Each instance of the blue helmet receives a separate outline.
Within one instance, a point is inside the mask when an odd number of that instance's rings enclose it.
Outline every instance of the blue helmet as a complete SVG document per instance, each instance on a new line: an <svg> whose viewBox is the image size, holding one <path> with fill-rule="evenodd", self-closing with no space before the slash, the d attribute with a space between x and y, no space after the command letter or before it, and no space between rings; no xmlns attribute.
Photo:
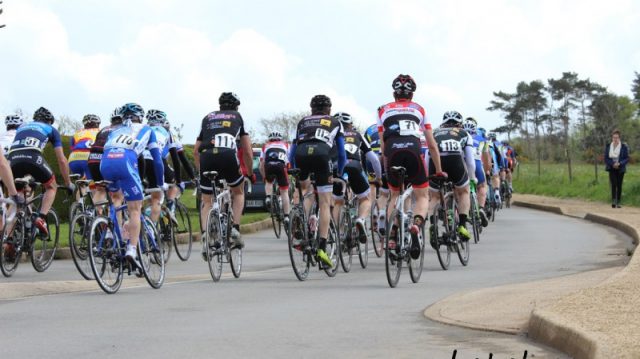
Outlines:
<svg viewBox="0 0 640 359"><path fill-rule="evenodd" d="M135 103L126 103L121 109L121 113L124 119L131 118L132 116L135 117L137 116L137 121L141 122L145 115L145 111L144 110L139 104Z"/></svg>
<svg viewBox="0 0 640 359"><path fill-rule="evenodd" d="M481 137L486 138L486 130L483 128L479 128L478 127L477 132Z"/></svg>

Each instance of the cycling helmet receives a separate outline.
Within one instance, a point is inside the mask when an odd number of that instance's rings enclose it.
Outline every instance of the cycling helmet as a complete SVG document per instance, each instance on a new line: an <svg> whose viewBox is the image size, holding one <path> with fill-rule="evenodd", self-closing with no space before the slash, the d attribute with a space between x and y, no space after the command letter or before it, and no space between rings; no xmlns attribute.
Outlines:
<svg viewBox="0 0 640 359"><path fill-rule="evenodd" d="M331 107L332 105L330 98L324 95L319 95L314 96L311 100L310 105L311 109L322 109L327 107Z"/></svg>
<svg viewBox="0 0 640 359"><path fill-rule="evenodd" d="M509 143L506 141L502 141L503 146L509 146Z"/></svg>
<svg viewBox="0 0 640 359"><path fill-rule="evenodd" d="M113 111L110 117L111 121L111 123L120 122L121 122L123 118L122 113L122 107L116 107Z"/></svg>
<svg viewBox="0 0 640 359"><path fill-rule="evenodd" d="M283 139L283 134L278 131L274 131L269 134L268 139L270 141L279 141Z"/></svg>
<svg viewBox="0 0 640 359"><path fill-rule="evenodd" d="M404 95L408 95L412 93L417 89L417 85L410 75L406 75L400 74L393 80L392 85L395 94Z"/></svg>
<svg viewBox="0 0 640 359"><path fill-rule="evenodd" d="M343 124L352 124L353 122L351 115L345 112L337 112L333 117L337 119Z"/></svg>
<svg viewBox="0 0 640 359"><path fill-rule="evenodd" d="M171 128L169 120L165 119L163 123L163 127L168 131L170 131L170 126Z"/></svg>
<svg viewBox="0 0 640 359"><path fill-rule="evenodd" d="M491 132L489 133L488 134L488 138L491 140L495 140L497 137L495 133Z"/></svg>
<svg viewBox="0 0 640 359"><path fill-rule="evenodd" d="M93 124L100 125L101 121L100 117L96 115L92 114L88 114L84 116L82 120L83 125Z"/></svg>
<svg viewBox="0 0 640 359"><path fill-rule="evenodd" d="M14 115L10 115L6 116L5 121L5 125L8 126L20 126L24 121L23 117L20 115L16 114Z"/></svg>
<svg viewBox="0 0 640 359"><path fill-rule="evenodd" d="M471 133L476 133L477 129L477 122L474 118L470 117L469 117L467 118L466 118L463 124L463 128L467 131Z"/></svg>
<svg viewBox="0 0 640 359"><path fill-rule="evenodd" d="M241 103L239 97L235 93L231 92L224 92L220 95L219 100L219 104L221 107L230 108L234 108L238 107Z"/></svg>
<svg viewBox="0 0 640 359"><path fill-rule="evenodd" d="M446 124L461 125L463 120L462 116L459 112L455 111L446 111L443 116L443 120L442 125Z"/></svg>
<svg viewBox="0 0 640 359"><path fill-rule="evenodd" d="M32 118L36 121L45 122L51 124L53 124L55 120L54 117L49 110L43 107L39 107L41 108L37 109Z"/></svg>
<svg viewBox="0 0 640 359"><path fill-rule="evenodd" d="M164 122L167 118L167 116L165 112L160 110L152 109L150 109L147 113L146 117L147 119L148 124L164 124Z"/></svg>
<svg viewBox="0 0 640 359"><path fill-rule="evenodd" d="M139 104L135 103L126 103L121 109L121 114L124 119L130 118L130 119L134 120L134 119L130 117L137 117L136 122L141 122L145 115L145 113L143 109Z"/></svg>

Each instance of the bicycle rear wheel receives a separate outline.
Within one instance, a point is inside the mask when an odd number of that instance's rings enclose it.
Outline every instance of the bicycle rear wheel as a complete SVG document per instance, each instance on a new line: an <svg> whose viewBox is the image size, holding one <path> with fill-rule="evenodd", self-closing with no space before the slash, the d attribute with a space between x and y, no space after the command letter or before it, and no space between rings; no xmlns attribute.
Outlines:
<svg viewBox="0 0 640 359"><path fill-rule="evenodd" d="M448 196L446 200L448 210L452 215L452 219L453 219L451 228L452 230L451 234L452 244L453 249L455 250L462 265L465 266L468 264L470 248L468 240L461 239L457 233L457 229L459 225L458 218L459 220L459 211L457 203L455 200L454 196Z"/></svg>
<svg viewBox="0 0 640 359"><path fill-rule="evenodd" d="M478 211L479 211L477 203L475 196L472 196L471 201L470 217L472 226L473 233L474 243L478 243L480 240L480 229L481 225Z"/></svg>
<svg viewBox="0 0 640 359"><path fill-rule="evenodd" d="M174 226L173 244L177 255L182 261L187 261L191 255L193 240L192 229L188 210L184 204L176 201L175 216L177 222ZM185 246L181 246L182 243Z"/></svg>
<svg viewBox="0 0 640 359"><path fill-rule="evenodd" d="M280 201L280 196L276 195L271 195L270 213L274 232L275 236L279 239L281 234L282 226L282 220L280 210L279 199Z"/></svg>
<svg viewBox="0 0 640 359"><path fill-rule="evenodd" d="M223 261L221 248L222 244L222 232L221 228L220 217L217 212L218 211L211 210L207 219L207 229L205 238L203 241L203 245L206 255L210 273L214 282L218 282L220 279L222 271L222 263Z"/></svg>
<svg viewBox="0 0 640 359"><path fill-rule="evenodd" d="M70 250L74 264L80 274L84 279L89 280L94 279L89 260L89 241L91 226L92 216L86 213L77 213L71 221L69 231L69 244Z"/></svg>
<svg viewBox="0 0 640 359"><path fill-rule="evenodd" d="M163 284L165 276L165 268L164 251L161 243L158 243L159 237L153 222L148 216L144 215L141 229L140 242L137 247L138 254L142 268L143 273L149 285L155 289L159 289Z"/></svg>
<svg viewBox="0 0 640 359"><path fill-rule="evenodd" d="M156 231L158 235L156 239L163 253L164 262L165 264L168 262L171 255L173 244L173 226L170 218L167 213L162 213L157 224Z"/></svg>
<svg viewBox="0 0 640 359"><path fill-rule="evenodd" d="M331 218L330 222L327 243L326 252L332 263L331 268L326 267L324 268L325 272L329 277L333 277L337 274L339 262L339 254L341 250L340 240L337 233L336 226Z"/></svg>
<svg viewBox="0 0 640 359"><path fill-rule="evenodd" d="M53 261L59 242L59 221L57 215L52 208L46 216L45 222L48 230L48 234L43 234L34 227L32 236L31 255L31 261L34 268L37 272L43 272L48 269Z"/></svg>
<svg viewBox="0 0 640 359"><path fill-rule="evenodd" d="M25 229L23 218L17 218L13 230L12 237L9 237L5 231L6 227L2 229L2 242L0 246L0 269L5 277L11 277L15 272L20 262L22 255L22 248L24 244ZM17 241L16 238L20 238Z"/></svg>
<svg viewBox="0 0 640 359"><path fill-rule="evenodd" d="M448 237L451 225L448 224L447 219L445 219L446 214L446 210L442 208L441 204L437 203L432 213L432 222L430 226L430 239L436 247L436 252L438 260L442 269L447 270L450 265L451 249L448 243Z"/></svg>
<svg viewBox="0 0 640 359"><path fill-rule="evenodd" d="M367 237L367 240L363 243L359 242L361 241L356 240L358 251L358 255L361 267L364 269L367 267L368 263L368 250L369 242ZM365 224L365 229L366 227L366 222ZM357 238L357 236L354 237ZM366 236L366 231L365 234Z"/></svg>
<svg viewBox="0 0 640 359"><path fill-rule="evenodd" d="M91 225L88 247L89 262L94 277L102 290L108 294L113 294L117 292L121 285L123 277L123 252L119 240L115 239L117 238L106 217L96 217L93 221Z"/></svg>
<svg viewBox="0 0 640 359"><path fill-rule="evenodd" d="M352 265L353 247L354 238L353 237L353 224L348 210L346 206L343 206L339 216L339 221L338 234L340 238L341 246L339 256L340 254L340 261L342 268L345 273L350 271Z"/></svg>
<svg viewBox="0 0 640 359"><path fill-rule="evenodd" d="M308 243L306 239L306 224L302 210L300 207L296 206L291 211L290 216L288 236L288 245L292 268L298 280L303 281L308 277L310 265L310 254L307 249Z"/></svg>
<svg viewBox="0 0 640 359"><path fill-rule="evenodd" d="M398 258L398 251L395 249L390 249L389 241L395 241L395 246L397 247L401 245L400 240L402 233L401 233L403 226L402 219L398 211L394 210L388 225L385 242L385 267L388 283L392 289L396 287L400 277L402 266L402 259ZM395 236L392 237L392 226L396 226ZM397 226L393 224L397 220L398 224Z"/></svg>
<svg viewBox="0 0 640 359"><path fill-rule="evenodd" d="M420 229L419 244L420 242L420 255L418 259L414 259L409 255L409 271L410 277L413 283L418 283L420 279L423 270L424 258L425 247L424 232L424 222Z"/></svg>
<svg viewBox="0 0 640 359"><path fill-rule="evenodd" d="M374 200L372 206L370 217L370 229L372 241L373 248L376 255L379 259L384 253L384 243L385 239L382 235L381 237L378 226L379 209L378 208L377 201Z"/></svg>
<svg viewBox="0 0 640 359"><path fill-rule="evenodd" d="M231 267L232 273L235 278L239 278L241 274L242 266L242 249L232 244L231 244L229 248L229 262ZM230 235L234 221L233 215L230 210L228 215L227 230L227 235L230 236Z"/></svg>

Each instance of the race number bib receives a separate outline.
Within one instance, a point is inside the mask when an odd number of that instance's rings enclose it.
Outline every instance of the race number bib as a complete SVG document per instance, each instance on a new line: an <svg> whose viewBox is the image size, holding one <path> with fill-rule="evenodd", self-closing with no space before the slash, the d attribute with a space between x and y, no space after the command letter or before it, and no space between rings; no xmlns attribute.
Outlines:
<svg viewBox="0 0 640 359"><path fill-rule="evenodd" d="M40 146L40 142L41 143L39 139L32 137L27 137L22 140L22 144L26 147L32 147L37 148Z"/></svg>
<svg viewBox="0 0 640 359"><path fill-rule="evenodd" d="M133 149L135 146L135 141L133 137L129 135L125 134L120 134L112 140L109 147L113 147L129 149Z"/></svg>
<svg viewBox="0 0 640 359"><path fill-rule="evenodd" d="M235 137L231 135L226 133L221 133L223 134L219 134L215 135L214 140L214 146L220 148L236 149L236 141Z"/></svg>
<svg viewBox="0 0 640 359"><path fill-rule="evenodd" d="M325 129L321 128L317 128L314 136L315 138L324 142L331 146L332 144L331 137L331 133Z"/></svg>
<svg viewBox="0 0 640 359"><path fill-rule="evenodd" d="M285 152L277 151L270 151L268 157L269 159L275 161L280 161L287 162L287 155Z"/></svg>
<svg viewBox="0 0 640 359"><path fill-rule="evenodd" d="M420 137L420 132L419 125L415 121L407 120L400 120L398 121L399 127L399 134L402 136L411 136Z"/></svg>
<svg viewBox="0 0 640 359"><path fill-rule="evenodd" d="M454 140L445 140L440 143L440 151L443 152L460 152L460 144L458 141Z"/></svg>
<svg viewBox="0 0 640 359"><path fill-rule="evenodd" d="M351 154L356 154L358 150L358 146L350 143L351 144L345 144L344 147L347 152Z"/></svg>

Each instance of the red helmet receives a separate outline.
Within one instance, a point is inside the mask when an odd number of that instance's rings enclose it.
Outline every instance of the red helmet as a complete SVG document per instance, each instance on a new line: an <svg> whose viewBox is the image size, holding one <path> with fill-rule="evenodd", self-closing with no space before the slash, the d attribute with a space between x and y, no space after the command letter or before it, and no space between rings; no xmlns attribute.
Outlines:
<svg viewBox="0 0 640 359"><path fill-rule="evenodd" d="M394 79L392 83L392 87L396 94L402 94L407 95L412 93L416 91L417 85L413 79L410 75L406 75L400 74Z"/></svg>

